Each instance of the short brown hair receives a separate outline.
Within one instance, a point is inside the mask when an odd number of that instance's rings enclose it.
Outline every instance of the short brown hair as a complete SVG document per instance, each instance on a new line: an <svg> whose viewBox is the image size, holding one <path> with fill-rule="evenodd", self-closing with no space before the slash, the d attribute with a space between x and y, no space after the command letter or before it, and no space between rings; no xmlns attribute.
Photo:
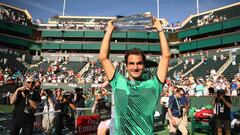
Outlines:
<svg viewBox="0 0 240 135"><path fill-rule="evenodd" d="M128 63L128 59L129 55L137 55L142 56L142 58L145 65L145 62L146 58L142 50L138 48L134 48L129 50L128 50L125 55L125 57L124 55L126 65Z"/></svg>
<svg viewBox="0 0 240 135"><path fill-rule="evenodd" d="M185 92L183 88L179 87L178 87L176 91L176 92L180 93L179 92L183 91L184 95L185 93Z"/></svg>

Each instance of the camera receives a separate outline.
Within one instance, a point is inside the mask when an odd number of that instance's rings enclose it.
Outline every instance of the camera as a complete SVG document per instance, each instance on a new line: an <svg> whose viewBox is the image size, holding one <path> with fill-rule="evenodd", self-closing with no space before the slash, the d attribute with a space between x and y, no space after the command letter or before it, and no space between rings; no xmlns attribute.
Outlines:
<svg viewBox="0 0 240 135"><path fill-rule="evenodd" d="M25 95L24 96L30 99L32 98L33 92L30 91L30 90L24 89L26 90L21 90L21 93Z"/></svg>
<svg viewBox="0 0 240 135"><path fill-rule="evenodd" d="M217 97L220 97L221 95L225 95L225 91L223 90L218 90L217 93Z"/></svg>
<svg viewBox="0 0 240 135"><path fill-rule="evenodd" d="M25 90L23 91L24 95L27 95L31 92L29 90Z"/></svg>
<svg viewBox="0 0 240 135"><path fill-rule="evenodd" d="M45 89L43 95L46 96L51 96L52 94L52 90L48 89Z"/></svg>
<svg viewBox="0 0 240 135"><path fill-rule="evenodd" d="M71 95L69 94L63 94L63 96L62 94L63 98L67 99L70 98Z"/></svg>
<svg viewBox="0 0 240 135"><path fill-rule="evenodd" d="M75 93L83 93L83 88L79 88L77 87L73 90L75 90Z"/></svg>
<svg viewBox="0 0 240 135"><path fill-rule="evenodd" d="M71 102L74 96L75 95L70 94L72 93L66 92L67 93L63 93L62 97L63 95L63 99L65 99L69 104Z"/></svg>

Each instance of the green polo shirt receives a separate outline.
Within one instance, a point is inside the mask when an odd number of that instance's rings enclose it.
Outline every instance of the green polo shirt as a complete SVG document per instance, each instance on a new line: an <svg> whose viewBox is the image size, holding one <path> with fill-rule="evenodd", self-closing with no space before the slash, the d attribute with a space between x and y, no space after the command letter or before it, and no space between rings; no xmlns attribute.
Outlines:
<svg viewBox="0 0 240 135"><path fill-rule="evenodd" d="M156 107L159 102L159 96L162 91L163 85L156 76L147 80L135 81L131 81L118 72L116 72L112 80L109 81L112 87L112 91L114 92L115 108L115 135L149 135L154 134L154 128L153 130L154 125L153 120L154 122L154 115Z"/></svg>

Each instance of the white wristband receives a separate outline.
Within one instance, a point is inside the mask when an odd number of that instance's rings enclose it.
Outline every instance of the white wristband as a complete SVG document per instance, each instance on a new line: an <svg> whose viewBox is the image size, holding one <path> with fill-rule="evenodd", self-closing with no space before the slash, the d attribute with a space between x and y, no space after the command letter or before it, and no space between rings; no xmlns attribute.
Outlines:
<svg viewBox="0 0 240 135"><path fill-rule="evenodd" d="M161 28L157 28L158 33L162 32L164 30Z"/></svg>

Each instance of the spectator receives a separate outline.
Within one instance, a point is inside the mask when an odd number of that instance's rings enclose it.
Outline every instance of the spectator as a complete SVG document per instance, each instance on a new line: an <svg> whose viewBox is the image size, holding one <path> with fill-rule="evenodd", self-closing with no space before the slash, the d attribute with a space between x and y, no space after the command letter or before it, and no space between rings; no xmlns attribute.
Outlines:
<svg viewBox="0 0 240 135"><path fill-rule="evenodd" d="M77 108L84 108L85 106L85 100L87 97L87 96L83 94L83 88L75 88L74 99L75 104ZM79 110L77 110L77 114L76 115L77 117L84 114L83 111Z"/></svg>
<svg viewBox="0 0 240 135"><path fill-rule="evenodd" d="M212 103L215 107L214 111L216 116L216 123L217 133L218 135L222 135L222 132L223 126L226 132L226 135L230 135L231 125L231 103L232 105L231 99L230 97L225 95L225 91L223 90L218 90L216 94L214 96Z"/></svg>
<svg viewBox="0 0 240 135"><path fill-rule="evenodd" d="M231 131L232 129L231 134L234 135L239 135L240 131L240 109L236 114L236 118L234 118L231 122Z"/></svg>
<svg viewBox="0 0 240 135"><path fill-rule="evenodd" d="M161 98L160 103L162 106L162 124L164 127L165 123L165 120L167 115L165 114L167 114L168 106L169 95L168 91L164 91L166 92L163 92L163 96Z"/></svg>
<svg viewBox="0 0 240 135"><path fill-rule="evenodd" d="M182 116L182 120L185 125L185 128L187 128L188 124L187 126L188 122L188 113L190 105L189 100L189 95L188 94L184 92L183 96L181 96L180 101L180 107L182 110L181 109L182 113L181 111ZM185 91L181 88L178 88L182 91Z"/></svg>
<svg viewBox="0 0 240 135"><path fill-rule="evenodd" d="M213 57L214 62L218 61L217 60L217 56L215 54Z"/></svg>
<svg viewBox="0 0 240 135"><path fill-rule="evenodd" d="M0 69L0 86L3 85L4 79L4 71Z"/></svg>
<svg viewBox="0 0 240 135"><path fill-rule="evenodd" d="M203 86L202 81L198 80L197 82L196 89L196 96L202 96L203 94Z"/></svg>
<svg viewBox="0 0 240 135"><path fill-rule="evenodd" d="M39 92L41 91L41 81L40 80L36 80L35 83L34 87L32 88L35 90Z"/></svg>
<svg viewBox="0 0 240 135"><path fill-rule="evenodd" d="M23 134L26 135L32 135L33 131L33 127L35 116L34 118L34 113L37 106L37 103L41 101L40 96L38 91L37 93L34 89L33 91L34 81L32 77L30 77L26 79L25 85L17 89L12 96L10 100L11 104L14 104L14 108L13 115L12 124L11 135L16 135L20 134L20 130L22 127Z"/></svg>
<svg viewBox="0 0 240 135"><path fill-rule="evenodd" d="M171 95L169 98L168 113L170 126L169 127L169 134L171 135L175 135L178 128L178 130L180 130L183 135L187 135L188 133L188 131L186 127L186 122L187 121L183 120L183 114L181 106L182 106L180 100L181 98L184 94L184 90L179 88L178 88L174 94L175 95Z"/></svg>
<svg viewBox="0 0 240 135"><path fill-rule="evenodd" d="M50 89L46 89L41 91L41 97L43 105L43 112L46 112L55 111L55 98L51 90ZM54 121L55 117L54 113L46 113L48 114L43 114L42 122L42 126L45 132L45 133L49 134L49 135L53 133L52 130L53 132L52 128L54 127Z"/></svg>
<svg viewBox="0 0 240 135"><path fill-rule="evenodd" d="M238 86L236 81L234 80L236 79L232 80L231 87L231 95L233 96L237 96L237 88Z"/></svg>
<svg viewBox="0 0 240 135"><path fill-rule="evenodd" d="M240 73L240 62L238 65L238 73Z"/></svg>
<svg viewBox="0 0 240 135"><path fill-rule="evenodd" d="M65 120L67 125L66 125L69 130L74 132L74 119L73 112L77 111L76 110L76 107L72 101L71 96L71 94L67 92L66 92L61 95L60 95L58 100L55 106L55 110L58 111L62 111L56 115L55 118L55 131L56 135L60 135L62 134L62 130L64 127L64 122Z"/></svg>
<svg viewBox="0 0 240 135"><path fill-rule="evenodd" d="M58 89L55 89L55 93L54 94L56 98L57 101L61 100L60 99L61 94L62 96L62 91L64 91L60 88L56 88Z"/></svg>
<svg viewBox="0 0 240 135"><path fill-rule="evenodd" d="M92 113L96 113L100 115L100 121L101 121L99 125L98 126L97 134L100 135L106 135L109 130L110 121L111 115L111 106L112 104L105 99L103 94L102 91L98 91L100 92L96 93L96 99L93 106L92 111Z"/></svg>
<svg viewBox="0 0 240 135"><path fill-rule="evenodd" d="M5 105L7 104L7 100L8 96L7 95L7 91L4 89L1 96L2 96L1 100L2 98L2 104Z"/></svg>

